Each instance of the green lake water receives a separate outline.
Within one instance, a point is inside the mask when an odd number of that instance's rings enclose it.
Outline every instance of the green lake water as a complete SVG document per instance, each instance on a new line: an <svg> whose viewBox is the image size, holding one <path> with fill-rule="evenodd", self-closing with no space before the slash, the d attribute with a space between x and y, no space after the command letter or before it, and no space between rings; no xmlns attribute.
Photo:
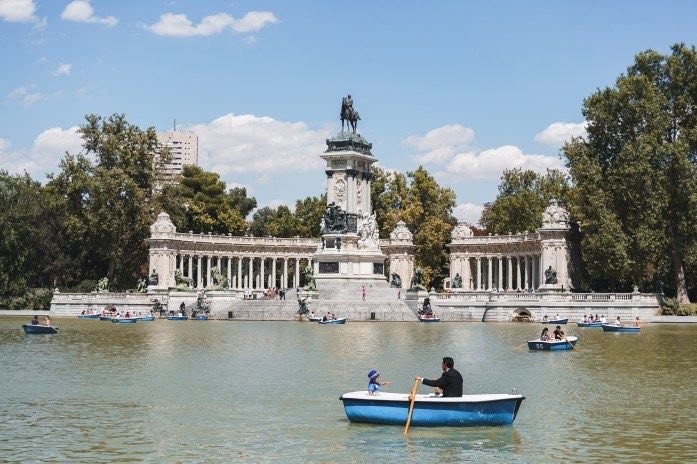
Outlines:
<svg viewBox="0 0 697 464"><path fill-rule="evenodd" d="M29 319L6 317L0 319L0 462L323 462L327 463L400 462L697 462L697 417L693 410L697 396L697 325L646 325L640 334L616 334L566 325L567 334L579 335L578 352L534 352L513 348L539 335L540 324L478 323L347 323L344 327L295 322L156 321L125 325L89 320L57 319L58 335L25 335L20 326ZM374 367L391 383L384 391L408 392L416 375L439 377L441 357L452 356L465 381L464 393L509 393L514 389L526 396L513 427L446 428L412 428L405 439L402 428L348 423L339 397L342 393L367 388L367 372Z"/></svg>

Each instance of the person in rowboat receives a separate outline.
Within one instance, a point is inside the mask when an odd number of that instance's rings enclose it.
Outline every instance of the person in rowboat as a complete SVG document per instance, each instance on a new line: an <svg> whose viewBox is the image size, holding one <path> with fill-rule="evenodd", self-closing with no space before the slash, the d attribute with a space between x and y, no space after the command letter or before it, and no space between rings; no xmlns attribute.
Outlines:
<svg viewBox="0 0 697 464"><path fill-rule="evenodd" d="M634 322L634 326L639 327L640 325L640 320L639 316L637 316Z"/></svg>
<svg viewBox="0 0 697 464"><path fill-rule="evenodd" d="M556 326L556 327L553 333L554 335L554 339L557 340L563 340L564 338L564 331L560 329L562 328L560 326Z"/></svg>
<svg viewBox="0 0 697 464"><path fill-rule="evenodd" d="M380 387L384 385L388 385L392 382L388 381L383 381L380 379L380 375L377 370L373 369L368 374L369 381L368 388L368 394L373 395L378 394Z"/></svg>
<svg viewBox="0 0 697 464"><path fill-rule="evenodd" d="M450 357L444 357L441 365L443 372L440 378L433 380L419 376L415 376L417 380L428 386L436 387L436 393L440 393L445 397L458 397L462 396L463 388L463 377L458 371L454 369L454 360Z"/></svg>
<svg viewBox="0 0 697 464"><path fill-rule="evenodd" d="M548 316L546 315L544 315L542 320L544 321L542 322L547 322L548 318Z"/></svg>
<svg viewBox="0 0 697 464"><path fill-rule="evenodd" d="M37 315L35 315L31 321L31 325L39 325L40 323L40 322Z"/></svg>
<svg viewBox="0 0 697 464"><path fill-rule="evenodd" d="M546 326L545 329L544 327L540 336L540 340L543 341L547 341L549 340L549 336L548 329Z"/></svg>
<svg viewBox="0 0 697 464"><path fill-rule="evenodd" d="M44 325L49 326L51 326L51 322L48 316L44 316Z"/></svg>
<svg viewBox="0 0 697 464"><path fill-rule="evenodd" d="M617 316L615 323L616 326L620 326L620 327L622 326L621 321L621 320L620 316Z"/></svg>

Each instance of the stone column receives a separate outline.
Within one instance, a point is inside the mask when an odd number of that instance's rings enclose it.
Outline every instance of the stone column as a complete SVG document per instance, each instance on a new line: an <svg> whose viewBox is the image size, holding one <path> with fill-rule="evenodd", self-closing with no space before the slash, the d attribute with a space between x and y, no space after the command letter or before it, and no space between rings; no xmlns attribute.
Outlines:
<svg viewBox="0 0 697 464"><path fill-rule="evenodd" d="M253 269L253 262L254 258L250 256L249 260L248 269L248 287L250 290L254 288Z"/></svg>
<svg viewBox="0 0 697 464"><path fill-rule="evenodd" d="M536 261L536 255L532 255L531 258L531 276L532 274L531 285L532 289L535 290L537 289L537 277L538 275Z"/></svg>
<svg viewBox="0 0 697 464"><path fill-rule="evenodd" d="M503 260L500 255L499 257L495 259L499 266L499 275L498 288L499 292L503 292Z"/></svg>
<svg viewBox="0 0 697 464"><path fill-rule="evenodd" d="M182 275L184 275L184 260L185 258L183 254L180 254L178 255L179 259L179 264L178 268Z"/></svg>
<svg viewBox="0 0 697 464"><path fill-rule="evenodd" d="M528 269L529 265L529 257L526 255L524 258L524 290L528 291L529 287L529 273Z"/></svg>
<svg viewBox="0 0 697 464"><path fill-rule="evenodd" d="M476 257L476 272L477 276L476 283L476 291L481 291L482 284L481 263L481 257L477 256L479 257Z"/></svg>
<svg viewBox="0 0 697 464"><path fill-rule="evenodd" d="M203 286L202 264L202 256L198 254L197 259L197 288L202 288Z"/></svg>
<svg viewBox="0 0 697 464"><path fill-rule="evenodd" d="M282 282L281 284L283 289L287 288L288 265L288 258L284 258L283 261L283 271Z"/></svg>
<svg viewBox="0 0 697 464"><path fill-rule="evenodd" d="M187 277L191 278L193 283L193 263L192 259L193 259L192 255L188 255L188 270Z"/></svg>
<svg viewBox="0 0 697 464"><path fill-rule="evenodd" d="M522 290L521 285L521 263L520 256L516 256L516 271L517 275L516 284L516 289L518 290Z"/></svg>
<svg viewBox="0 0 697 464"><path fill-rule="evenodd" d="M508 255L507 260L507 286L506 290L510 292L513 288L513 274L512 257Z"/></svg>
<svg viewBox="0 0 697 464"><path fill-rule="evenodd" d="M277 269L276 264L277 266L277 259L275 256L272 261L272 288L277 288L276 275L277 277Z"/></svg>
<svg viewBox="0 0 697 464"><path fill-rule="evenodd" d="M266 289L265 274L265 259L266 258L262 257L260 263L260 274L261 286L260 286L263 290Z"/></svg>
<svg viewBox="0 0 697 464"><path fill-rule="evenodd" d="M232 288L231 273L232 262L232 258L228 256L227 261L227 272L228 288Z"/></svg>
<svg viewBox="0 0 697 464"><path fill-rule="evenodd" d="M299 275L300 259L296 257L295 260L295 268L294 283L293 287L298 288L299 286Z"/></svg>
<svg viewBox="0 0 697 464"><path fill-rule="evenodd" d="M486 258L488 262L487 283L488 284L486 290L491 291L493 287L493 261L491 256L489 256Z"/></svg>
<svg viewBox="0 0 697 464"><path fill-rule="evenodd" d="M243 266L242 260L243 260L242 256L238 256L237 259L237 263L238 267L237 271L237 288L239 289L243 289L244 287L242 279L242 264Z"/></svg>
<svg viewBox="0 0 697 464"><path fill-rule="evenodd" d="M461 259L462 273L461 275L463 280L463 289L468 291L472 291L471 278L470 259L468 255Z"/></svg>

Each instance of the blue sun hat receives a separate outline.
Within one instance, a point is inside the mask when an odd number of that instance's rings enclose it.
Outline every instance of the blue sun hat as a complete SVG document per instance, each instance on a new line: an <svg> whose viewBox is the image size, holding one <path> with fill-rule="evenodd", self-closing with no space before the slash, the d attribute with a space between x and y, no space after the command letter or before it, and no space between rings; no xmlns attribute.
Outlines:
<svg viewBox="0 0 697 464"><path fill-rule="evenodd" d="M372 381L377 378L377 377L379 374L377 370L373 369L369 371L368 376L370 381Z"/></svg>

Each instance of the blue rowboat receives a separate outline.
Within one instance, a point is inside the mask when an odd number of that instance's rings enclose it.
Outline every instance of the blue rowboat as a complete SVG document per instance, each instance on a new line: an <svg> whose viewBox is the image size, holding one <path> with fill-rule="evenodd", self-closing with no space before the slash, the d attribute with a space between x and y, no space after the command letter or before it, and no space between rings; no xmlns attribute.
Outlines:
<svg viewBox="0 0 697 464"><path fill-rule="evenodd" d="M555 324L560 325L569 323L568 322L568 318L563 318L565 319L561 319L545 320L541 320L542 324Z"/></svg>
<svg viewBox="0 0 697 464"><path fill-rule="evenodd" d="M99 319L101 315L97 314L83 314L76 316L81 319Z"/></svg>
<svg viewBox="0 0 697 464"><path fill-rule="evenodd" d="M135 318L142 322L154 321L155 319L155 317L151 315L146 315L148 316L141 316L137 318Z"/></svg>
<svg viewBox="0 0 697 464"><path fill-rule="evenodd" d="M524 397L520 395L496 394L464 395L460 397L437 397L430 395L417 394L414 404L411 425L431 427L442 426L493 426L512 425ZM340 397L349 421L405 426L410 402L408 394L380 392L376 395L371 395L366 391L357 391L344 394Z"/></svg>
<svg viewBox="0 0 697 464"><path fill-rule="evenodd" d="M321 324L345 324L346 322L346 318L337 318L339 319L334 319L323 321L324 320L319 320L318 323Z"/></svg>
<svg viewBox="0 0 697 464"><path fill-rule="evenodd" d="M197 315L195 318L195 320L206 321L208 320L208 316L206 315Z"/></svg>
<svg viewBox="0 0 697 464"><path fill-rule="evenodd" d="M433 316L429 317L426 317L422 315L419 315L419 321L428 323L431 322L440 322L440 318L438 317Z"/></svg>
<svg viewBox="0 0 697 464"><path fill-rule="evenodd" d="M322 320L322 317L318 316L308 316L309 321L312 322L318 322Z"/></svg>
<svg viewBox="0 0 697 464"><path fill-rule="evenodd" d="M39 325L27 324L22 325L22 326L26 334L54 334L58 333L58 328L53 326Z"/></svg>
<svg viewBox="0 0 697 464"><path fill-rule="evenodd" d="M587 323L577 322L577 326L579 327L586 328L600 328L602 327L602 323L600 322L595 322Z"/></svg>
<svg viewBox="0 0 697 464"><path fill-rule="evenodd" d="M176 315L178 316L169 316L168 315L167 320L181 321L188 320L188 316L180 315Z"/></svg>
<svg viewBox="0 0 697 464"><path fill-rule="evenodd" d="M635 333L640 332L640 326L621 326L610 324L602 324L602 328L604 332L628 332Z"/></svg>
<svg viewBox="0 0 697 464"><path fill-rule="evenodd" d="M104 315L100 315L99 318L100 321L109 321L113 319L112 316Z"/></svg>
<svg viewBox="0 0 697 464"><path fill-rule="evenodd" d="M136 318L112 318L111 321L113 323L127 324L128 323L135 323L139 320Z"/></svg>
<svg viewBox="0 0 697 464"><path fill-rule="evenodd" d="M529 350L538 351L559 351L572 350L575 345L577 341L577 337L573 336L569 336L564 340L553 340L549 341L533 340L527 342Z"/></svg>

